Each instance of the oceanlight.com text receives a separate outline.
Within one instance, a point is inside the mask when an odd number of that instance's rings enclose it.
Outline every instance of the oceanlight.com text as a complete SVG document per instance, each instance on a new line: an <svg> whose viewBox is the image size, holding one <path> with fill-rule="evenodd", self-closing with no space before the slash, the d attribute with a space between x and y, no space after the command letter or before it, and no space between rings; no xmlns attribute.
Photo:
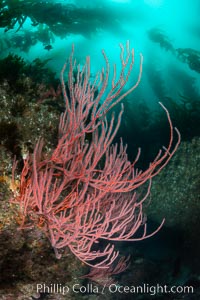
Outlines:
<svg viewBox="0 0 200 300"><path fill-rule="evenodd" d="M187 294L192 293L194 292L194 288L191 286L175 286L161 285L159 284L155 285L145 284L137 286L126 286L114 284L110 284L112 285L109 285L108 289L110 293L120 293L124 294L128 293L133 294L149 294L153 296L157 294L180 294L182 293Z"/></svg>
<svg viewBox="0 0 200 300"><path fill-rule="evenodd" d="M90 293L97 294L103 294L106 292L113 294L118 294L116 293L125 294L148 294L152 296L159 294L190 294L194 293L194 288L191 286L172 286L156 284L157 285L151 285L147 283L138 286L130 285L131 286L125 285L113 284L101 286L90 283L91 284L83 285L77 283L71 286L66 285L64 286L59 283L53 283L49 284L41 283L37 285L37 292L39 293L60 294L65 295L71 292L77 294L86 294Z"/></svg>

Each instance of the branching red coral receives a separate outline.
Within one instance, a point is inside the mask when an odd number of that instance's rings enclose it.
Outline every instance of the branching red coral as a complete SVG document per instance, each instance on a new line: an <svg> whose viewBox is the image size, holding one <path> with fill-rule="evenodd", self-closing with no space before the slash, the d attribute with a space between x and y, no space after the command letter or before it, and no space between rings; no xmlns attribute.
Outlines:
<svg viewBox="0 0 200 300"><path fill-rule="evenodd" d="M141 240L154 234L162 227L163 221L156 231L147 235L146 226L146 219L143 214L143 204L150 192L151 179L160 172L174 154L180 142L180 134L175 127L178 139L173 147L174 131L169 114L166 108L161 104L167 115L169 123L170 135L168 146L158 153L154 160L146 171L139 171L134 167L140 156L140 148L134 162L129 162L122 140L119 146L111 144L119 128L123 111L123 104L116 121L114 114L108 122L107 115L108 111L136 88L140 81L142 70L142 54L140 64L140 70L137 82L131 88L124 92L122 91L129 79L134 63L134 52L129 50L129 42L126 46L126 54L123 46L121 44L121 69L118 80L115 65L110 89L110 68L107 56L103 53L106 65L91 82L90 69L90 60L88 56L84 67L77 66L73 57L74 49L69 60L64 66L61 73L61 82L66 108L65 112L60 117L58 145L48 158L43 156L43 140L39 140L35 147L33 155L29 155L24 161L24 167L22 171L19 194L15 196L15 201L19 203L22 216L22 228L37 225L46 233L55 251L57 258L61 256L62 249L68 247L80 260L89 265L98 268L109 268L119 255L112 241L128 241ZM140 197L136 193L136 189L148 181L149 181L146 194ZM143 224L144 231L141 237L135 235ZM64 73L68 66L68 73L67 84L65 86ZM108 242L101 247L97 247L102 239Z"/></svg>

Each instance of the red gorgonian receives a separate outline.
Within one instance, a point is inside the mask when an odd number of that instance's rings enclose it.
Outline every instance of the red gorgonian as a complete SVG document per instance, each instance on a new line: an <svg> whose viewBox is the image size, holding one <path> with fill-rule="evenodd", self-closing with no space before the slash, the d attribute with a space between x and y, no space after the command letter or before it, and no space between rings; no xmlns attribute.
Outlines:
<svg viewBox="0 0 200 300"><path fill-rule="evenodd" d="M129 90L123 91L129 79L134 63L134 51L129 48L128 41L125 49L121 44L121 69L118 77L115 64L110 88L110 66L106 54L102 51L105 61L105 66L91 81L90 70L90 57L87 57L85 65L81 68L73 57L74 48L69 59L64 66L61 73L61 80L62 90L66 106L65 112L61 115L58 132L58 142L56 148L48 155L44 155L42 138L37 142L33 154L29 154L24 161L24 166L21 175L19 192L14 196L14 201L20 205L21 221L21 228L37 226L46 234L59 259L63 250L67 246L80 261L96 268L109 268L120 254L115 248L113 241L129 241L142 240L153 235L159 230L163 223L153 233L147 234L146 225L146 219L143 213L143 204L150 192L151 184L151 179L161 171L175 153L180 142L180 132L173 126L167 109L160 103L166 113L169 123L169 141L168 146L159 151L155 158L144 171L138 170L135 165L140 155L140 148L134 161L130 162L127 157L126 148L121 140L120 145L113 144L113 140L119 128L123 111L123 104L116 120L114 113L108 121L107 112L134 90L138 85L141 79L143 58L140 54L140 69L137 81ZM149 181L145 195L138 197L136 190ZM145 226L143 233L139 238L136 234L141 226ZM66 86L64 76L66 70L68 75ZM99 241L106 240L107 242L98 247ZM173 143L175 130L177 137L177 142ZM13 165L13 174L17 165Z"/></svg>

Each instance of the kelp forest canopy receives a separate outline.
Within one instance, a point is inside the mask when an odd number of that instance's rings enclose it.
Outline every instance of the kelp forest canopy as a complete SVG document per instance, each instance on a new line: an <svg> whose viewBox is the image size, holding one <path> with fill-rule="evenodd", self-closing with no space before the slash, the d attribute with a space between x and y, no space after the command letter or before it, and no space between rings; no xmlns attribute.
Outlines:
<svg viewBox="0 0 200 300"><path fill-rule="evenodd" d="M18 32L23 29L20 34L13 36L11 40L4 38L0 43L0 47L13 45L23 51L28 51L31 46L35 45L38 41L42 42L46 50L51 50L55 41L55 37L65 38L71 34L80 35L88 38L99 30L112 30L114 27L116 31L120 30L120 21L127 17L127 11L124 6L120 8L114 4L110 10L109 1L94 1L97 5L90 6L88 1L80 1L85 6L80 6L80 3L64 1L24 0L2 0L0 3L0 28L3 28L5 32L12 30ZM159 44L161 48L171 52L182 62L187 64L193 71L200 73L200 51L190 48L175 48L170 39L164 31L158 27L154 27L147 31L149 39L153 42ZM28 20L35 30L28 30L23 27ZM132 18L137 21L138 18L137 13L131 10Z"/></svg>

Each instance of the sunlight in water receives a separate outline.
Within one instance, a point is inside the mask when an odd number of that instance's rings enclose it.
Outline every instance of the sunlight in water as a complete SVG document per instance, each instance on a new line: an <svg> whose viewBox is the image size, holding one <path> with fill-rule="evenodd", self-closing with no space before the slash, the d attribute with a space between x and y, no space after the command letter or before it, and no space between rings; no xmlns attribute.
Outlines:
<svg viewBox="0 0 200 300"><path fill-rule="evenodd" d="M144 0L144 3L150 6L158 7L162 5L164 1L165 0Z"/></svg>
<svg viewBox="0 0 200 300"><path fill-rule="evenodd" d="M131 3L131 0L111 0L111 2L124 3Z"/></svg>

